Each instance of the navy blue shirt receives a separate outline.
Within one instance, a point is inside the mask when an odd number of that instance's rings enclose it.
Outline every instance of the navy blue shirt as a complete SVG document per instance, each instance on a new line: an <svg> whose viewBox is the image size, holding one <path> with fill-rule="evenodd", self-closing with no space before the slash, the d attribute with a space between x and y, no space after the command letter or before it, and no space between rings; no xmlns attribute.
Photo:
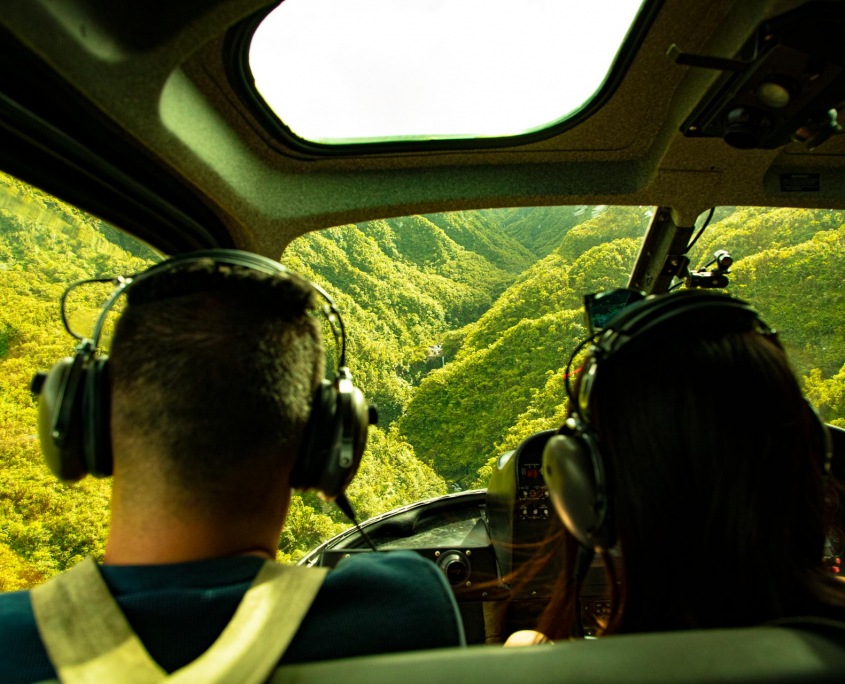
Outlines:
<svg viewBox="0 0 845 684"><path fill-rule="evenodd" d="M463 630L456 603L443 574L431 562L411 552L358 554L341 562L327 576L303 623L280 662L286 664L373 654L464 645ZM238 605L264 561L256 557L243 556L180 564L152 566L100 566L100 571L128 621L155 661L169 673L195 660L213 644L233 616ZM0 594L0 682L7 684L39 682L56 676L38 635L28 591Z"/></svg>

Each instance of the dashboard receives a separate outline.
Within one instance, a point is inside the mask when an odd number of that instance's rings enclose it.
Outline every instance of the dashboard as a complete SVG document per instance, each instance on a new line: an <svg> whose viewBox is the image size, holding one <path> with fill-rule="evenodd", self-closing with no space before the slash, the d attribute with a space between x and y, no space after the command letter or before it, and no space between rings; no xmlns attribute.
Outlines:
<svg viewBox="0 0 845 684"><path fill-rule="evenodd" d="M468 643L501 643L514 631L533 628L552 594L552 587L561 570L561 557L546 564L541 572L529 576L525 573L550 535L560 528L540 471L544 446L555 430L547 430L527 437L515 450L499 456L487 489L462 492L415 503L365 521L362 526L378 551L411 550L431 560L442 570L456 597L464 622ZM580 593L580 611L583 634L593 637L610 611L611 588L606 570L598 558L589 569ZM318 546L299 563L332 567L351 554L374 552L354 527ZM841 560L845 550L845 508L833 486L826 497L830 519L823 559L833 574L844 573ZM829 425L833 454L832 473L839 482L845 482L845 429Z"/></svg>
<svg viewBox="0 0 845 684"><path fill-rule="evenodd" d="M548 564L540 573L526 580L524 573L547 538L558 524L540 471L543 448L555 431L547 430L528 437L516 450L503 454L498 460L487 489L462 492L408 505L362 523L364 530L378 551L411 550L431 560L442 570L452 588L463 617L468 643L499 643L515 630L533 628L539 615L548 603L554 582L560 571L560 562ZM597 622L609 607L610 592L602 565L598 562L590 569L582 591L581 611L585 634L594 634ZM309 553L300 563L332 567L349 555L373 552L358 531L352 528L329 540Z"/></svg>

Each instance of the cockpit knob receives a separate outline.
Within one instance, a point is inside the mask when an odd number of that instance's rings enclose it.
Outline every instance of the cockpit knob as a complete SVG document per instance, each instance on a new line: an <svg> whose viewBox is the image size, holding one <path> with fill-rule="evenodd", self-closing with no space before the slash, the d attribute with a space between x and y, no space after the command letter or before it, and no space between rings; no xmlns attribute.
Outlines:
<svg viewBox="0 0 845 684"><path fill-rule="evenodd" d="M437 560L437 564L445 574L451 586L455 586L462 585L469 578L471 570L469 559L461 552L456 550L452 550L441 555Z"/></svg>

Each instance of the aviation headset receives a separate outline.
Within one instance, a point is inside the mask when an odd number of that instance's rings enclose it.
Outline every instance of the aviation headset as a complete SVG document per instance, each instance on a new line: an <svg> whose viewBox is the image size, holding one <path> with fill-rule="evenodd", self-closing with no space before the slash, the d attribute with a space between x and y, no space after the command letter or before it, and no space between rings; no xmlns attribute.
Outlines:
<svg viewBox="0 0 845 684"><path fill-rule="evenodd" d="M96 353L107 315L119 297L140 282L173 268L201 262L212 262L216 267L237 266L280 278L289 277L285 267L273 260L253 253L227 249L210 249L177 256L153 266L139 275L116 279L117 286L99 314L91 339L81 338L73 356L61 360L47 373L39 373L33 381L33 392L38 395L39 431L41 449L50 470L62 481L76 481L89 474L99 477L111 476L113 467L110 428L110 387L108 357ZM291 474L291 486L298 489L316 489L329 500L340 496L356 472L365 447L368 427L374 415L345 365L346 341L345 329L340 315L328 293L315 283L308 283L327 304L319 309L327 318L340 348L337 371L333 381L323 380L316 390L298 457ZM68 331L72 333L65 317L64 302L68 293L81 282L69 287L62 299L62 315Z"/></svg>
<svg viewBox="0 0 845 684"><path fill-rule="evenodd" d="M745 302L724 294L690 290L661 296L650 297L626 307L611 320L597 338L590 338L576 348L568 364L568 369L581 348L591 342L588 364L584 370L577 398L567 385L572 411L558 433L549 440L544 450L542 471L555 509L570 533L585 547L590 549L607 550L614 546L616 538L612 507L612 498L605 465L591 421L591 396L599 368L631 341L668 322L691 316L713 314L749 324L761 334L781 348L775 332L761 320L755 309ZM810 406L823 434L824 450L823 474L826 479L829 474L833 455L831 437L825 425Z"/></svg>

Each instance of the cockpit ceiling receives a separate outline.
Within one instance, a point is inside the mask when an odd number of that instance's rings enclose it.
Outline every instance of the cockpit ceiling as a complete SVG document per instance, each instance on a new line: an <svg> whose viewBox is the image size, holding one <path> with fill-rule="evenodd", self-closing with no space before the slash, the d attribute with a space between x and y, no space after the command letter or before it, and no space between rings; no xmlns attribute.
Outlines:
<svg viewBox="0 0 845 684"><path fill-rule="evenodd" d="M277 255L292 238L309 230L388 216L474 208L563 204L652 204L673 206L677 223L689 225L701 211L716 204L845 208L845 138L835 136L813 151L796 142L777 149L735 149L719 138L685 137L680 128L721 76L717 70L677 65L666 53L673 44L686 53L733 58L762 21L805 3L785 0L664 0L619 87L597 112L571 130L513 145L401 150L388 147L329 156L296 149L272 135L242 98L233 78L233 27L269 6L262 0L163 2L31 1L7 4L0 22L10 35L1 51L8 66L35 57L44 73L68 82L26 102L30 110L77 140L99 139L97 154L135 178L151 163L166 174L172 205L206 227L216 221L236 246ZM15 93L14 74L0 75L2 92ZM162 219L162 230L181 230L178 220ZM213 236L195 242L226 242Z"/></svg>

